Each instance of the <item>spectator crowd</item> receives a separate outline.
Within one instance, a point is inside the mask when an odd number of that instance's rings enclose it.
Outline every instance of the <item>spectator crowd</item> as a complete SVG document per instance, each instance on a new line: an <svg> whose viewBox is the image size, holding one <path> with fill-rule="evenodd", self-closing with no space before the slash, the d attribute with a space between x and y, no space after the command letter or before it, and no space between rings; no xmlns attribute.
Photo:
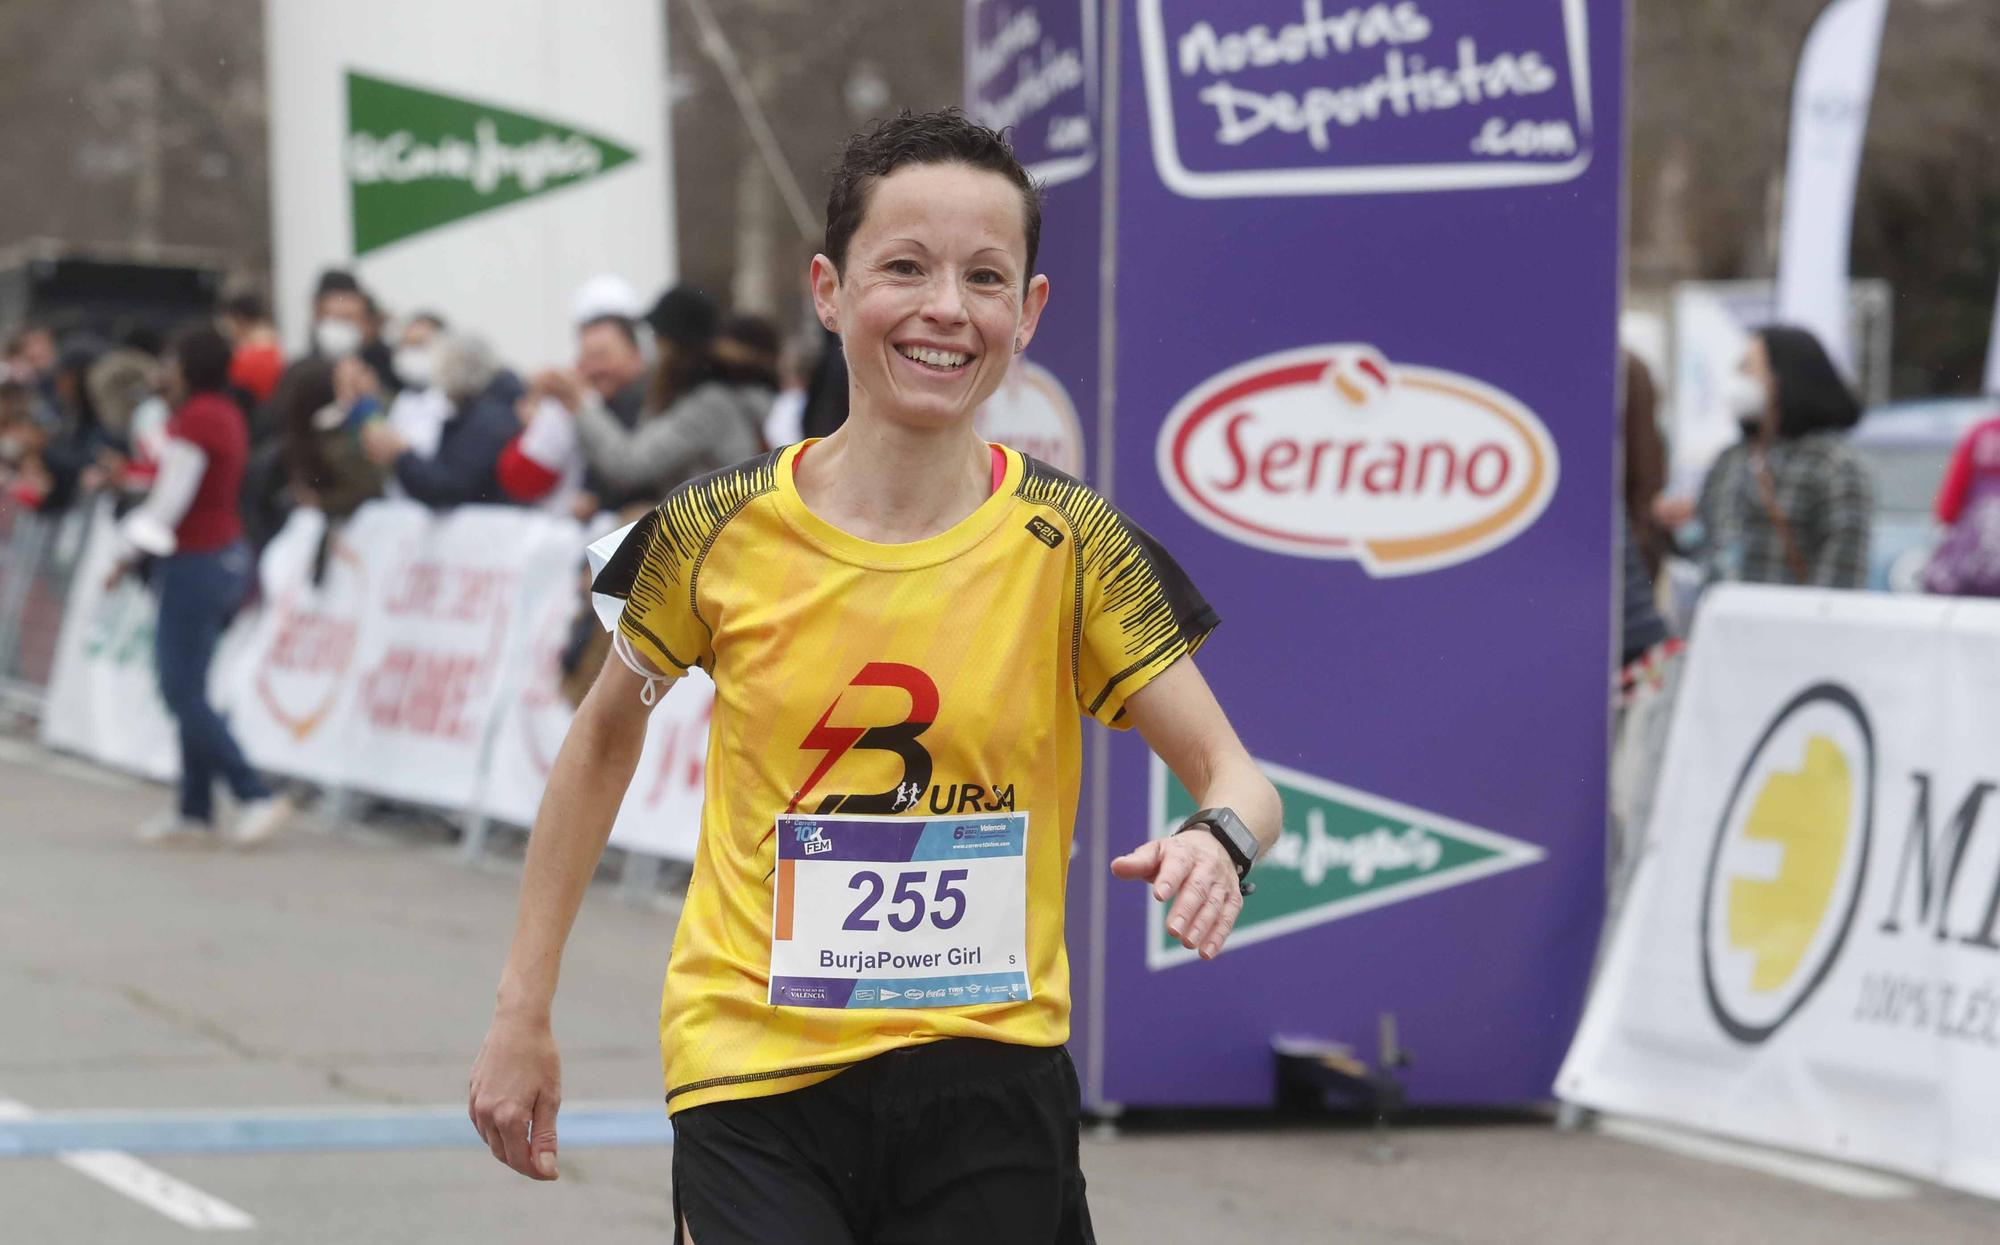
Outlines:
<svg viewBox="0 0 2000 1245"><path fill-rule="evenodd" d="M224 300L214 325L230 346L227 392L245 418L250 448L239 498L244 529L253 550L269 541L295 506L316 506L336 524L373 497L402 497L439 510L470 503L535 506L585 519L649 505L685 480L806 434L825 435L844 415L845 381L836 350L787 348L773 323L754 315L730 315L697 288L676 285L647 304L623 279L607 275L586 283L575 298L573 363L524 376L499 357L477 330L420 307L391 314L347 271L328 270L314 288L305 352L288 359L264 302L248 292ZM90 494L109 491L122 512L136 507L155 483L169 408L170 343L150 328L126 329L113 337L30 324L11 335L0 380L0 486L13 506L45 514L64 513Z"/></svg>

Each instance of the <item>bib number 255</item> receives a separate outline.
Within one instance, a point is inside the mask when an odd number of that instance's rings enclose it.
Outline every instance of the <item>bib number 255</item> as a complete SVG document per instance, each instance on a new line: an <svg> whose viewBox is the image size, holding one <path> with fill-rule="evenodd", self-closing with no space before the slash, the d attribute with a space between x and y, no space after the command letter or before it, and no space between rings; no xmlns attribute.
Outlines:
<svg viewBox="0 0 2000 1245"><path fill-rule="evenodd" d="M861 899L846 918L843 930L869 932L880 930L883 918L895 932L911 932L927 921L939 930L949 930L959 924L966 912L966 896L963 885L969 875L964 868L946 868L933 875L927 870L920 869L898 872L892 888L883 875L872 870L859 870L848 879L848 889L861 893ZM878 916L886 892L889 902Z"/></svg>

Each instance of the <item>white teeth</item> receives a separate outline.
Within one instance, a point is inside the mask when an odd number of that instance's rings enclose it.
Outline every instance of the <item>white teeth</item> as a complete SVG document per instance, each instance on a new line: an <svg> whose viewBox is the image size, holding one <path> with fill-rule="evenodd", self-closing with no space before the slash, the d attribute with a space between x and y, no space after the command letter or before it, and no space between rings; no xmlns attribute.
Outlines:
<svg viewBox="0 0 2000 1245"><path fill-rule="evenodd" d="M898 347L899 352L910 359L938 368L954 368L962 366L970 360L971 355L958 352L948 352L919 347Z"/></svg>

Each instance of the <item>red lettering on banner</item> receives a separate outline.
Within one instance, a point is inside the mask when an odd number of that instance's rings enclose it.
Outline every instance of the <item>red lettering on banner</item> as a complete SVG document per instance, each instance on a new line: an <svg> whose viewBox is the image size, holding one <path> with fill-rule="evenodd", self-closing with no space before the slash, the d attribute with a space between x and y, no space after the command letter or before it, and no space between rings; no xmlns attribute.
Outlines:
<svg viewBox="0 0 2000 1245"><path fill-rule="evenodd" d="M308 613L288 613L284 617L267 659L270 667L281 671L311 673L331 673L342 669L351 655L359 628L354 621Z"/></svg>
<svg viewBox="0 0 2000 1245"><path fill-rule="evenodd" d="M476 733L467 710L481 672L481 662L475 658L400 647L389 650L362 683L362 704L371 724L378 729L469 742Z"/></svg>
<svg viewBox="0 0 2000 1245"><path fill-rule="evenodd" d="M1309 495L1320 491L1336 496L1358 492L1373 496L1419 496L1449 497L1466 493L1484 499L1504 490L1514 474L1514 456L1507 447L1495 442L1478 443L1461 461L1455 446L1439 440L1415 444L1389 438L1342 440L1332 438L1305 442L1280 435L1258 446L1254 441L1253 417L1248 412L1232 416L1224 425L1223 445L1230 473L1211 482L1219 492L1240 492L1247 484L1270 495Z"/></svg>

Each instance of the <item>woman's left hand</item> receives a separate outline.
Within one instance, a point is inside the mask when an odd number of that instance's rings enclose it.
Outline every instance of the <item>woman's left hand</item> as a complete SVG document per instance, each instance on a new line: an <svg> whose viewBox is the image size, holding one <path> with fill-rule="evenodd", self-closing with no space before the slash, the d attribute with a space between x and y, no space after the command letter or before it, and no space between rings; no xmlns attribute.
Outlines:
<svg viewBox="0 0 2000 1245"><path fill-rule="evenodd" d="M1156 901L1175 900L1166 918L1166 930L1188 949L1197 950L1203 959L1213 959L1222 949L1241 912L1244 898L1234 863L1223 845L1209 832L1199 829L1148 842L1111 862L1112 873L1120 879L1150 881Z"/></svg>
<svg viewBox="0 0 2000 1245"><path fill-rule="evenodd" d="M408 443L383 419L377 418L365 422L359 431L360 445L365 456L376 465L386 467L395 461L408 448Z"/></svg>

